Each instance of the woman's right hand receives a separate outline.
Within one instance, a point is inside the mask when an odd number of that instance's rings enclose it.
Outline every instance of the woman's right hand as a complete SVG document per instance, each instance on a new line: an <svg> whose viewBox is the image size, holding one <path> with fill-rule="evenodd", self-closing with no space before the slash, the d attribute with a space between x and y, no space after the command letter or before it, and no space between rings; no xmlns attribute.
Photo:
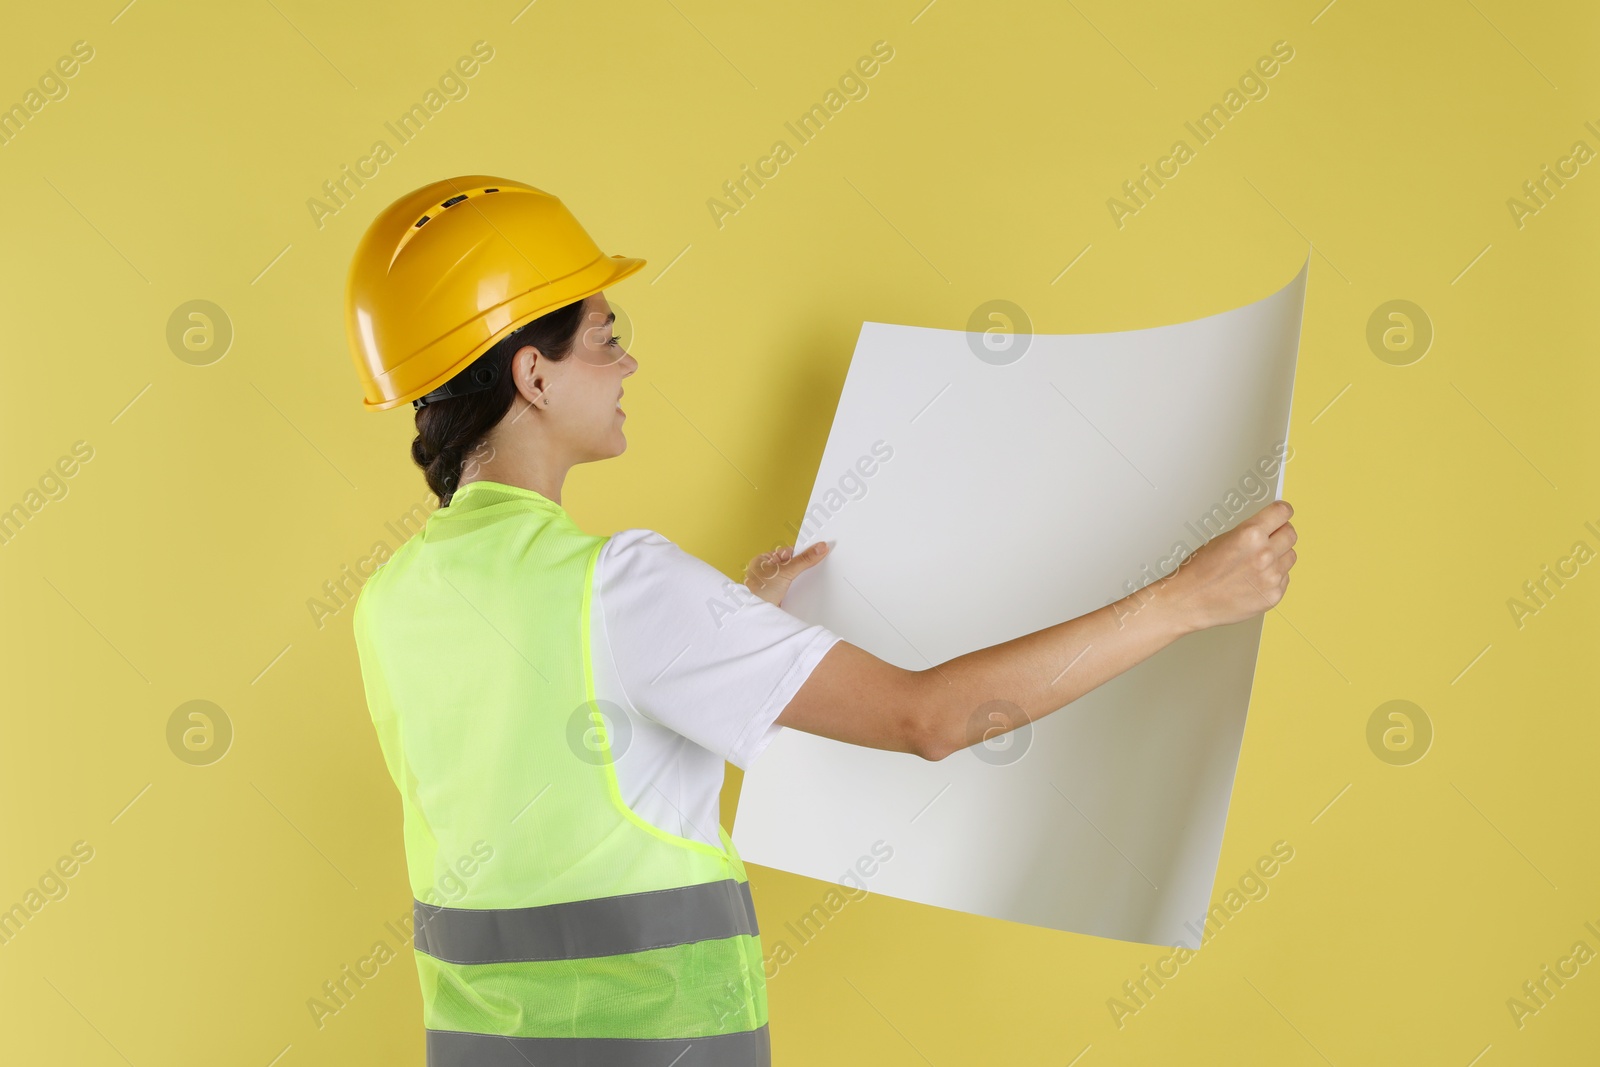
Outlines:
<svg viewBox="0 0 1600 1067"><path fill-rule="evenodd" d="M1176 574L1162 581L1168 584L1168 606L1185 630L1194 631L1246 620L1273 608L1282 599L1289 582L1289 572L1298 557L1293 548L1298 536L1289 521L1294 509L1284 500L1271 502L1231 530L1208 541L1181 563Z"/></svg>

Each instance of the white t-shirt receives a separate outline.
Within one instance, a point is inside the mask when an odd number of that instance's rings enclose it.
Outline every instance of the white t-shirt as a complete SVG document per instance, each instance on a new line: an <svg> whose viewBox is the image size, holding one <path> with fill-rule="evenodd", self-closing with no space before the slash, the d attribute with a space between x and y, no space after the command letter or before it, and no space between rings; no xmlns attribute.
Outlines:
<svg viewBox="0 0 1600 1067"><path fill-rule="evenodd" d="M621 798L642 818L665 831L718 847L719 797L724 778L724 759L745 770L783 728L773 722L839 636L788 614L651 529L628 529L612 535L596 562L590 624L595 696L611 736Z"/></svg>

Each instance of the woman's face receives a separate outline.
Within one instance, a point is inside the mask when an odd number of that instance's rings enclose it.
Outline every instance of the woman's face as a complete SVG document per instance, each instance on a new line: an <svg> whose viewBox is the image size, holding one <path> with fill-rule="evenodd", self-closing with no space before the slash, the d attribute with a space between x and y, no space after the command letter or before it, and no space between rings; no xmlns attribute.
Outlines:
<svg viewBox="0 0 1600 1067"><path fill-rule="evenodd" d="M540 408L539 415L559 437L567 442L577 463L612 457L626 450L621 406L624 379L636 371L638 362L622 348L622 342L613 332L615 316L603 293L587 297L582 319L568 358L550 365L549 406Z"/></svg>

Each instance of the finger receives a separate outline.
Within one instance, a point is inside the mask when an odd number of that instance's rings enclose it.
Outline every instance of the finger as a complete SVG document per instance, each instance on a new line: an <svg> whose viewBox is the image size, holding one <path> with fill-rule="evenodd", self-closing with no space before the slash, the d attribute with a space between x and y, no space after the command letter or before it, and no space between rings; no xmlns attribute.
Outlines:
<svg viewBox="0 0 1600 1067"><path fill-rule="evenodd" d="M1298 535L1292 524L1286 522L1270 534L1268 538L1268 543L1279 556L1290 551L1298 539Z"/></svg>
<svg viewBox="0 0 1600 1067"><path fill-rule="evenodd" d="M1274 532L1288 521L1293 512L1293 507L1283 500L1276 500L1261 509L1247 521L1260 524L1270 533Z"/></svg>
<svg viewBox="0 0 1600 1067"><path fill-rule="evenodd" d="M798 555L793 557L785 566L791 573L798 573L820 561L826 554L828 550L827 542L818 542L809 547Z"/></svg>

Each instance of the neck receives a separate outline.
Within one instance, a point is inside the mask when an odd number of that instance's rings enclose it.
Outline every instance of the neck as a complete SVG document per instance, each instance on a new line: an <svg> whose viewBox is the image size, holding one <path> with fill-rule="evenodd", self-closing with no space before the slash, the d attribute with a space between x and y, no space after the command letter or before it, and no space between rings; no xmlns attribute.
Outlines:
<svg viewBox="0 0 1600 1067"><path fill-rule="evenodd" d="M473 461L470 457L459 486L464 486L475 481L486 480L527 489L536 492L559 505L562 485L569 465L564 465L540 455L531 455L510 451L495 450L489 458Z"/></svg>

